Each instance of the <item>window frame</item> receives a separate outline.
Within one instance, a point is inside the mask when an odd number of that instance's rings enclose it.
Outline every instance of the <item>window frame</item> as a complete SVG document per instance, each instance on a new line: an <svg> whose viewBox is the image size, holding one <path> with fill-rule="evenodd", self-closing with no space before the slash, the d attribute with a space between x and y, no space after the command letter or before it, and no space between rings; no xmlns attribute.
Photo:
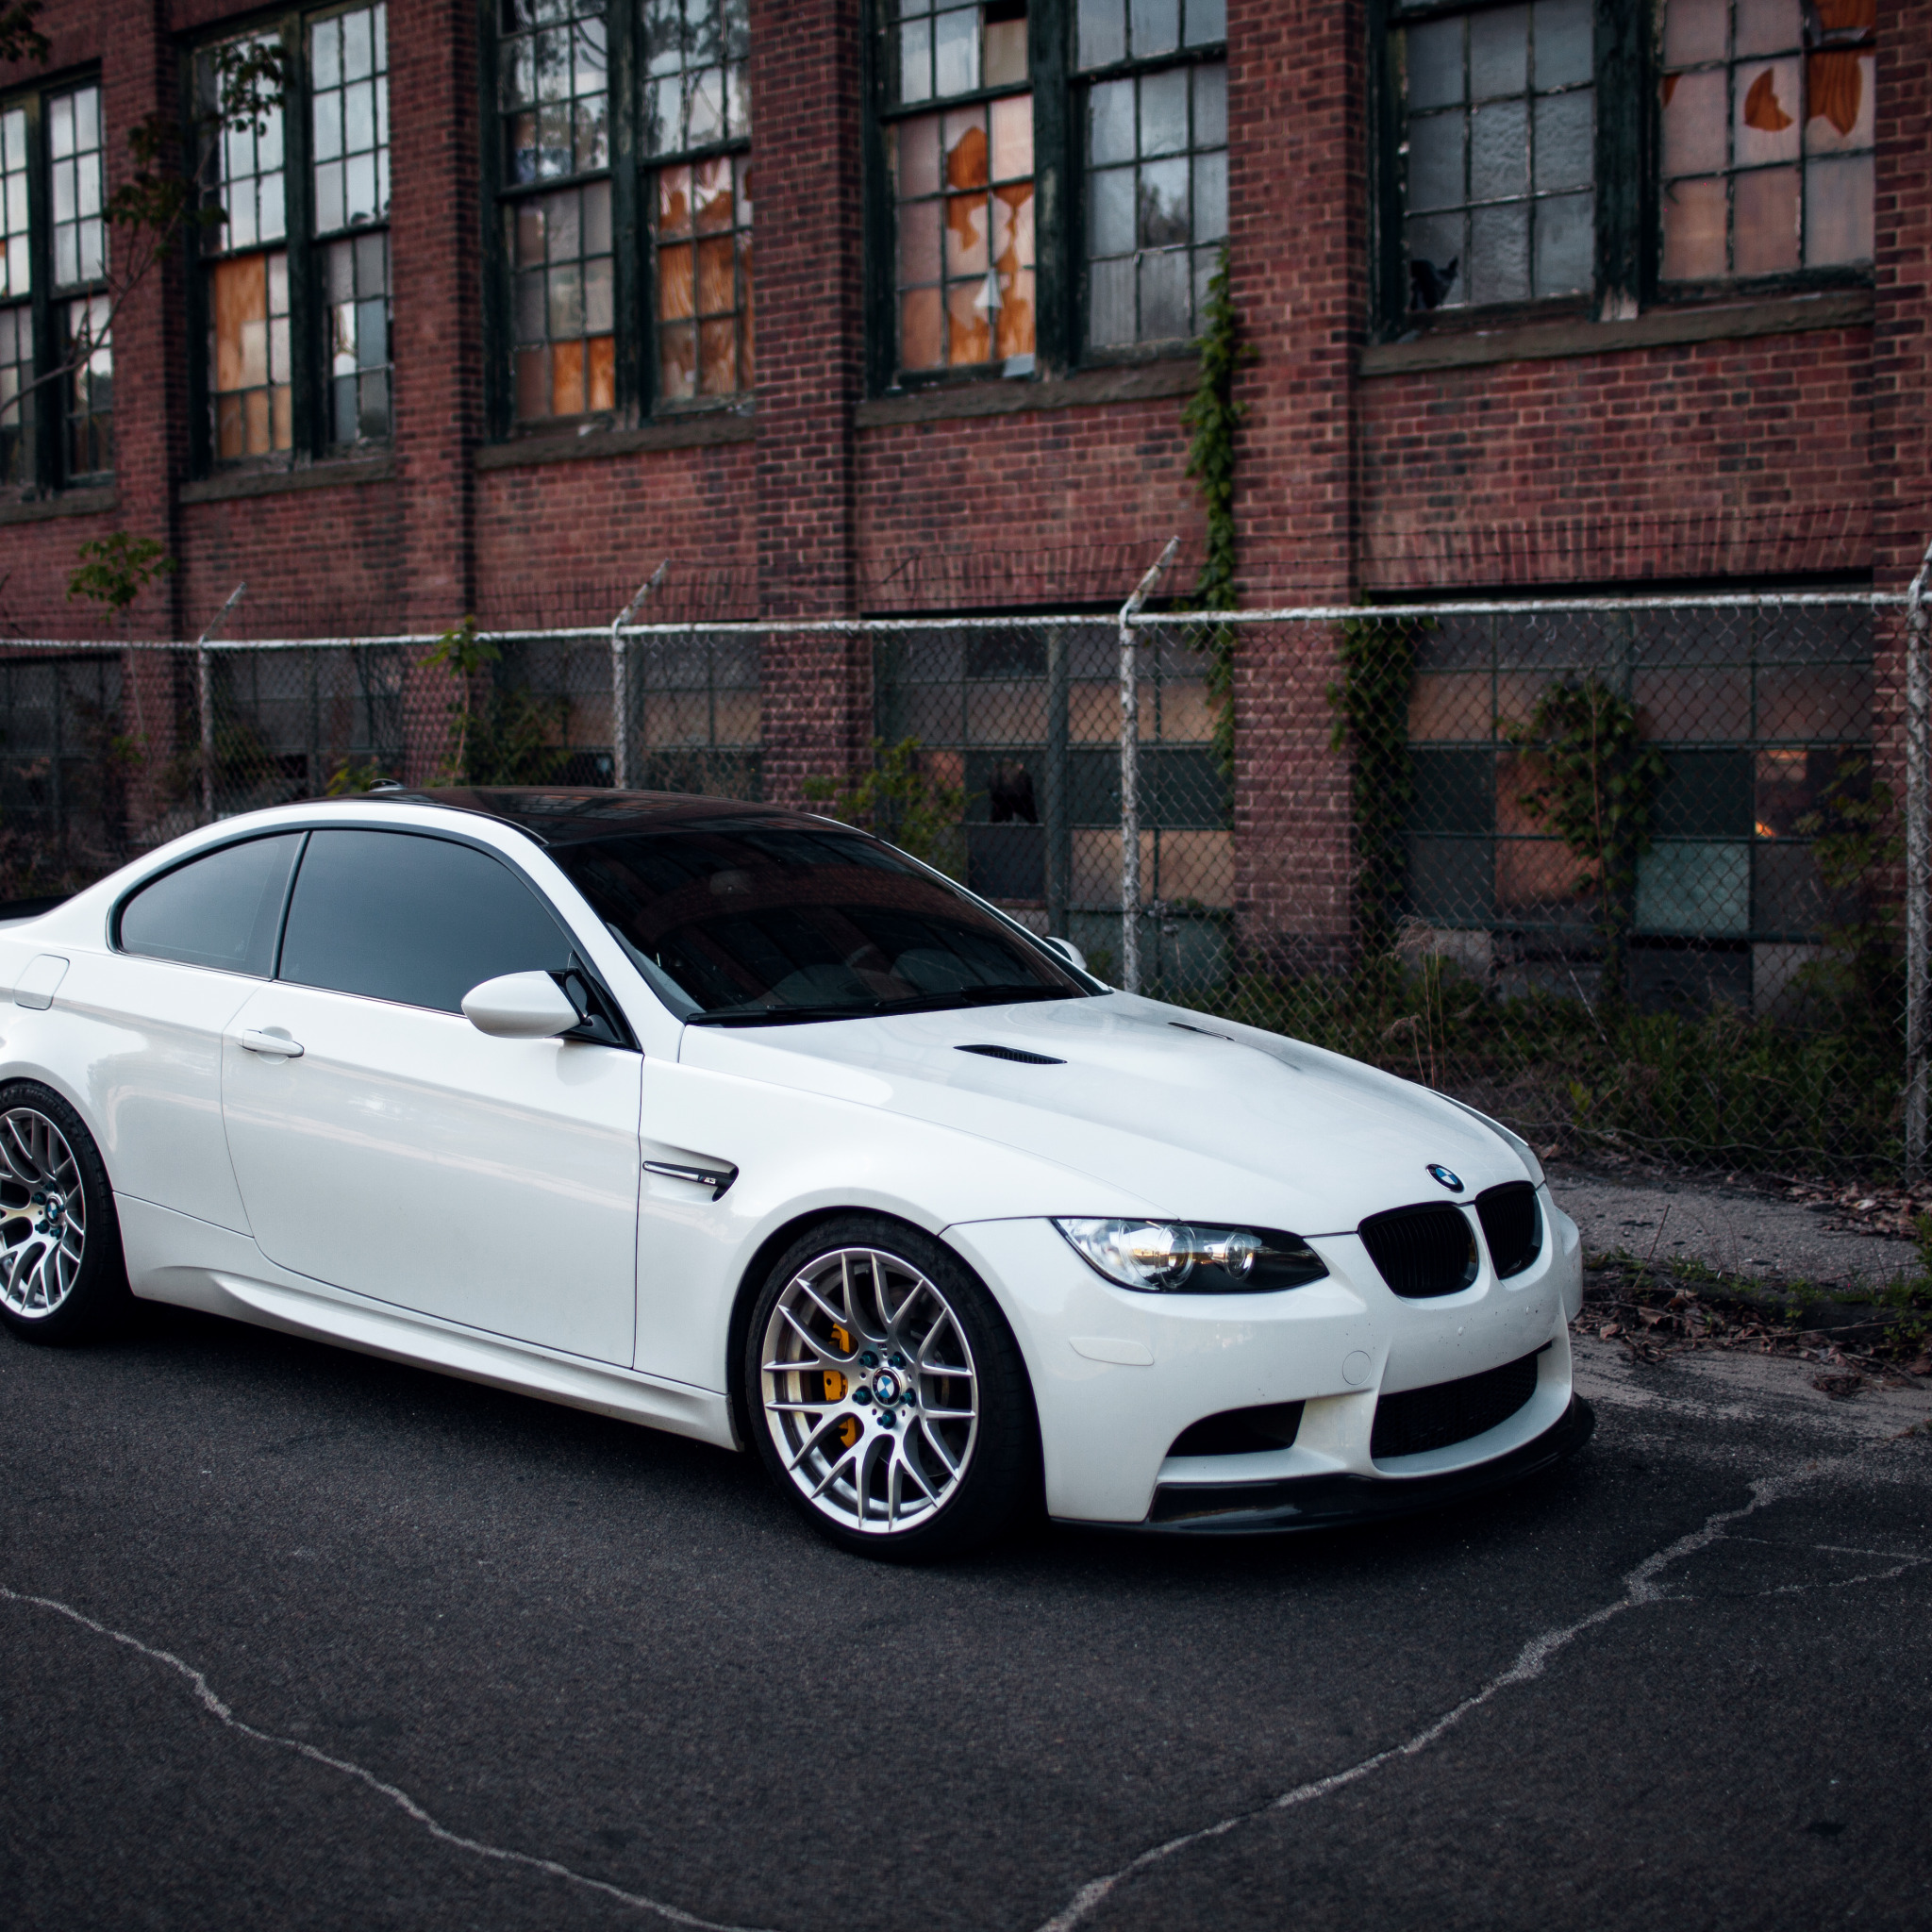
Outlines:
<svg viewBox="0 0 1932 1932"><path fill-rule="evenodd" d="M1371 228L1371 341L1387 343L1420 333L1465 332L1585 316L1593 321L1628 321L1646 308L1701 306L1873 285L1873 264L1849 264L1698 282L1662 280L1660 87L1666 0L1625 6L1595 0L1595 253L1592 287L1585 293L1431 310L1409 308L1403 157L1404 104L1397 36L1404 28L1448 16L1473 14L1508 0L1369 0L1366 74L1369 78L1368 167Z"/></svg>
<svg viewBox="0 0 1932 1932"><path fill-rule="evenodd" d="M214 262L251 251L206 252L195 230L185 252L189 357L189 474L197 479L371 460L393 449L395 413L393 310L396 275L388 240L393 229L392 207L379 218L318 236L315 222L312 144L312 89L308 42L310 24L360 9L372 0L333 0L333 4L289 8L226 21L180 43L178 80L184 153L200 160L202 133L197 118L197 90L201 57L219 47L252 39L275 39L287 63L289 92L281 108L285 228L279 245L288 261L291 436L290 449L225 458L216 454L208 362L212 321L208 270ZM325 338L328 311L323 254L336 241L375 233L385 235L389 315L389 434L339 444L330 436L332 384ZM255 253L274 254L277 243L258 243ZM385 90L391 67L384 64Z"/></svg>
<svg viewBox="0 0 1932 1932"><path fill-rule="evenodd" d="M477 0L479 156L485 435L495 445L608 428L627 428L695 415L744 412L753 407L757 381L733 392L680 398L660 396L658 362L656 179L658 169L691 165L723 156L756 166L757 113L749 130L693 146L651 153L647 143L642 0L608 0L605 13L608 157L608 168L519 183L506 179L500 92L503 0ZM506 242L503 209L520 201L603 180L610 185L613 293L613 408L522 421L516 416L513 263ZM756 248L756 190L751 234Z"/></svg>
<svg viewBox="0 0 1932 1932"><path fill-rule="evenodd" d="M62 360L59 321L68 304L102 294L108 286L105 275L55 291L54 282L54 222L48 104L56 97L92 86L101 94L103 192L104 270L108 239L105 207L108 192L105 84L99 63L86 63L0 94L0 112L22 109L26 117L29 291L25 305L9 300L0 306L25 308L31 319L33 341L34 422L31 433L31 475L18 485L0 484L8 495L28 500L47 499L70 490L111 488L116 470L72 472L67 458L72 381L46 381Z"/></svg>

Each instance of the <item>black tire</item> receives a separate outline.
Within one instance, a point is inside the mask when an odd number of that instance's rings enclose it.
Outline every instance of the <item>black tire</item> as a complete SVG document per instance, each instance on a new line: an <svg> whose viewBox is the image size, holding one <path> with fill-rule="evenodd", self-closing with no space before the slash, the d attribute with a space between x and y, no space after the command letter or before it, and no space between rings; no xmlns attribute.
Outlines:
<svg viewBox="0 0 1932 1932"><path fill-rule="evenodd" d="M999 1534L1038 1487L1038 1432L1030 1388L1013 1335L989 1292L953 1251L916 1229L880 1217L853 1214L818 1225L779 1256L756 1299L743 1346L741 1383L750 1432L772 1478L822 1535L851 1553L883 1560L922 1561L959 1554Z"/></svg>
<svg viewBox="0 0 1932 1932"><path fill-rule="evenodd" d="M61 1096L36 1082L13 1081L0 1087L0 1324L21 1339L50 1343L82 1342L110 1334L125 1322L132 1307L113 1195L95 1142L75 1109Z"/></svg>

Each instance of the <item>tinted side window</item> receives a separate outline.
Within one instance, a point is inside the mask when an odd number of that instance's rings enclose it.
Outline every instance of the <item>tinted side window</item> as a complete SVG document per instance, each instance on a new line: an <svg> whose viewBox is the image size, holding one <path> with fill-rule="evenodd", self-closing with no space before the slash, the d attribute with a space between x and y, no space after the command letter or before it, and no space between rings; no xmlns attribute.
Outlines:
<svg viewBox="0 0 1932 1932"><path fill-rule="evenodd" d="M121 909L119 943L128 953L265 977L273 972L275 946L289 874L304 835L296 832L259 839L224 848L174 870L137 892Z"/></svg>
<svg viewBox="0 0 1932 1932"><path fill-rule="evenodd" d="M537 896L503 864L476 849L429 836L343 829L314 832L295 884L278 973L284 981L453 1012L473 987L499 974L534 970L560 971L570 963L571 943Z"/></svg>

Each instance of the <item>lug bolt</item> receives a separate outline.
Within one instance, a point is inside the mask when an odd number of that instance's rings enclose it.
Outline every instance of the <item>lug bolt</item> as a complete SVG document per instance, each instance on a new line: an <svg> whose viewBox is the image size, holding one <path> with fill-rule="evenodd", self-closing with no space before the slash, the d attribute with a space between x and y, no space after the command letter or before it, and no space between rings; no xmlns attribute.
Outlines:
<svg viewBox="0 0 1932 1932"><path fill-rule="evenodd" d="M863 1385L854 1391L853 1399L856 1403L862 1405L868 1404L873 1400L871 1391Z"/></svg>
<svg viewBox="0 0 1932 1932"><path fill-rule="evenodd" d="M874 1352L867 1350L861 1353L858 1358L861 1366L869 1370L878 1366L878 1358Z"/></svg>

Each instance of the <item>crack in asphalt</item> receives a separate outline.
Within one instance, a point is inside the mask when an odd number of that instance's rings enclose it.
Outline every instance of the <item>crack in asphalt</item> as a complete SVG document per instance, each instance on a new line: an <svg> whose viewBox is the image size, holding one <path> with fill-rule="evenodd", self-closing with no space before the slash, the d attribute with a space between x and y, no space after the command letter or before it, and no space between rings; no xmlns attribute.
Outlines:
<svg viewBox="0 0 1932 1932"><path fill-rule="evenodd" d="M1084 1884L1037 1932L1073 1932L1124 1884L1181 1854L1266 1816L1315 1803L1405 1757L1415 1757L1507 1689L1541 1678L1552 1659L1585 1634L1635 1608L1657 1603L1696 1601L1689 1592L1666 1590L1657 1579L1672 1566L1726 1539L1731 1526L1871 1453L1865 1449L1751 1482L1749 1503L1709 1515L1701 1526L1655 1552L1624 1574L1623 1594L1572 1623L1530 1638L1510 1666L1408 1738L1338 1772L1295 1787L1262 1803L1151 1847L1115 1870ZM475 1839L444 1826L410 1794L360 1764L247 1723L216 1694L203 1673L175 1655L102 1623L57 1598L20 1592L0 1584L0 1602L42 1608L168 1668L187 1681L203 1709L232 1733L288 1752L355 1780L391 1804L436 1840L479 1857L541 1874L694 1932L759 1932L755 1928L722 1924L578 1872L559 1861ZM1915 1552L1844 1550L1820 1543L1814 1550L1890 1559L1895 1567L1826 1584L1780 1585L1754 1594L1767 1595L1889 1580L1932 1561Z"/></svg>
<svg viewBox="0 0 1932 1932"><path fill-rule="evenodd" d="M1751 1500L1740 1507L1713 1513L1702 1525L1642 1560L1624 1576L1624 1594L1573 1623L1531 1638L1509 1667L1402 1742L1388 1747L1342 1770L1296 1787L1262 1803L1151 1847L1112 1872L1087 1882L1038 1932L1069 1932L1091 1918L1117 1889L1174 1857L1272 1814L1309 1805L1358 1782L1397 1760L1417 1756L1506 1690L1540 1678L1553 1657L1583 1635L1631 1609L1660 1602L1691 1600L1687 1593L1667 1591L1656 1580L1665 1569L1723 1541L1731 1527L1807 1484L1859 1460L1867 1450L1816 1461L1784 1474L1758 1478L1750 1484ZM1889 1578L1932 1557L1912 1557L1883 1575ZM1882 1580L1877 1576L1844 1581Z"/></svg>
<svg viewBox="0 0 1932 1932"><path fill-rule="evenodd" d="M724 1924L584 1874L559 1862L466 1836L441 1824L413 1796L358 1763L332 1756L302 1740L267 1731L240 1719L210 1687L205 1674L173 1653L151 1646L129 1633L115 1629L54 1598L19 1592L0 1584L0 1601L47 1609L174 1671L188 1681L202 1707L228 1730L254 1740L275 1746L354 1779L390 1802L439 1841L481 1857L541 1873L695 1932L761 1932L761 1928Z"/></svg>

